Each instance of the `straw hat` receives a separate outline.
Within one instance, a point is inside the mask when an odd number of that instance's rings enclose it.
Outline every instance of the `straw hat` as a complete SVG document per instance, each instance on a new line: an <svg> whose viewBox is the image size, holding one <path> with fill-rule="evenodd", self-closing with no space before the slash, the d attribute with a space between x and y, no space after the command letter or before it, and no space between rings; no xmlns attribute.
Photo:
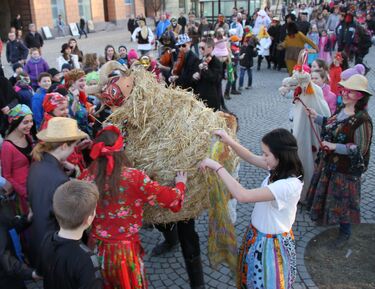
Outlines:
<svg viewBox="0 0 375 289"><path fill-rule="evenodd" d="M367 78L362 75L358 74L352 76L346 80L340 81L339 84L340 85L348 89L356 91L363 92L371 96L372 94L369 90L368 86L368 82Z"/></svg>
<svg viewBox="0 0 375 289"><path fill-rule="evenodd" d="M78 128L77 121L73 119L69 118L61 117L53 117L48 121L47 128L41 131L37 134L37 138L42 141L47 142L57 142L70 141L79 140L87 137L87 134L82 131Z"/></svg>

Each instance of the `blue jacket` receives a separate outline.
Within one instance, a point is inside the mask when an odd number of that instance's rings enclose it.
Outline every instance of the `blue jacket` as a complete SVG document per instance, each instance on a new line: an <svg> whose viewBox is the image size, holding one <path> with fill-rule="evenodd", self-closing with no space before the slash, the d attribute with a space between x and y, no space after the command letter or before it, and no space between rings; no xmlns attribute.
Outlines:
<svg viewBox="0 0 375 289"><path fill-rule="evenodd" d="M18 81L14 87L14 88L19 98L21 104L24 104L31 108L31 103L34 93L34 92L31 86L23 84L24 83L19 82Z"/></svg>
<svg viewBox="0 0 375 289"><path fill-rule="evenodd" d="M167 28L171 23L169 19L164 20L166 21L159 21L159 22L156 28L156 33L157 39L159 39L165 31Z"/></svg>
<svg viewBox="0 0 375 289"><path fill-rule="evenodd" d="M42 105L43 103L44 98L47 92L44 88L39 88L32 98L32 108L33 116L36 126L37 129L39 130L41 124L43 120L44 114L44 110Z"/></svg>
<svg viewBox="0 0 375 289"><path fill-rule="evenodd" d="M13 64L18 62L18 61L27 59L27 58L29 51L27 47L20 41L19 40L15 40L13 41L8 41L6 45L6 56L8 63L12 63Z"/></svg>

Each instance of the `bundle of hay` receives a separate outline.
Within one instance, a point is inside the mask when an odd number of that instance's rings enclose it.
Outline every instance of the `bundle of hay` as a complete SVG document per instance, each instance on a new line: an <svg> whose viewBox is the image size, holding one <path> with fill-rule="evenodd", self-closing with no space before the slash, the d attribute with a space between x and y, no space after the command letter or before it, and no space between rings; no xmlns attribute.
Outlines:
<svg viewBox="0 0 375 289"><path fill-rule="evenodd" d="M129 96L122 105L109 117L108 121L120 127L125 127L128 134L126 149L129 159L134 163L134 167L143 170L161 184L173 186L175 176L177 171L188 171L187 192L182 210L177 213L173 213L166 209L147 207L143 217L144 223L168 223L197 217L203 211L209 207L209 187L203 174L197 170L197 164L209 154L212 137L211 131L215 129L226 129L233 137L235 132L228 129L225 118L219 113L215 113L201 102L197 100L192 92L176 88L166 87L164 83L158 83L153 74L141 68L136 68L130 73L134 78L134 86ZM225 166L229 172L233 172L238 161L236 157L227 147L221 159L225 161Z"/></svg>

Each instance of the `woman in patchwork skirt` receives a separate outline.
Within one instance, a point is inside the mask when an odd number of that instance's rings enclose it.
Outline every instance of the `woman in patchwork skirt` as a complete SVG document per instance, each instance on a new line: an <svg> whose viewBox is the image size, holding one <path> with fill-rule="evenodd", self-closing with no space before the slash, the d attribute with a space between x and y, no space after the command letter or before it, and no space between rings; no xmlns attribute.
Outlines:
<svg viewBox="0 0 375 289"><path fill-rule="evenodd" d="M307 201L308 207L311 211L311 218L319 225L340 225L339 235L332 246L338 248L344 245L349 239L351 235L351 224L360 224L360 196L361 174L366 171L370 155L370 148L373 128L372 121L367 111L367 105L371 94L368 88L368 80L362 75L354 75L346 80L339 82L344 107L339 108L336 114L328 118L320 116L312 109L308 109L308 113L317 123L322 125L322 133L323 145L327 147L326 151L321 151L318 156L318 164L313 176L307 195Z"/></svg>
<svg viewBox="0 0 375 289"><path fill-rule="evenodd" d="M263 182L260 188L248 190L242 187L225 169L222 165L210 159L204 159L199 166L203 170L207 168L214 170L223 181L235 199L243 203L252 202L256 203L252 215L250 224L244 236L239 255L237 288L249 289L254 288L276 289L281 288L291 288L296 276L296 256L295 243L292 228L294 222L303 184L303 168L297 153L297 143L295 137L285 129L276 129L263 136L261 144L263 155L259 156L254 154L231 138L225 131L219 130L213 133L220 136L222 141L228 145L244 160L253 165L271 171Z"/></svg>

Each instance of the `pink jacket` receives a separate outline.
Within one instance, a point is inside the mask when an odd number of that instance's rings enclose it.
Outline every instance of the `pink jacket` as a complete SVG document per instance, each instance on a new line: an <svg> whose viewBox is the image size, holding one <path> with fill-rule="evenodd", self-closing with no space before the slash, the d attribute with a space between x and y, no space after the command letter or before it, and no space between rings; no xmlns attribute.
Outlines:
<svg viewBox="0 0 375 289"><path fill-rule="evenodd" d="M322 87L324 97L326 101L327 102L330 109L332 115L334 114L336 110L337 100L337 96L332 92L330 87L328 84L324 84Z"/></svg>
<svg viewBox="0 0 375 289"><path fill-rule="evenodd" d="M21 208L24 214L28 211L27 198L27 192L26 183L30 165L29 161L26 156L19 151L10 141L4 140L1 150L1 161L2 173L3 177L11 183L15 191L20 198Z"/></svg>

